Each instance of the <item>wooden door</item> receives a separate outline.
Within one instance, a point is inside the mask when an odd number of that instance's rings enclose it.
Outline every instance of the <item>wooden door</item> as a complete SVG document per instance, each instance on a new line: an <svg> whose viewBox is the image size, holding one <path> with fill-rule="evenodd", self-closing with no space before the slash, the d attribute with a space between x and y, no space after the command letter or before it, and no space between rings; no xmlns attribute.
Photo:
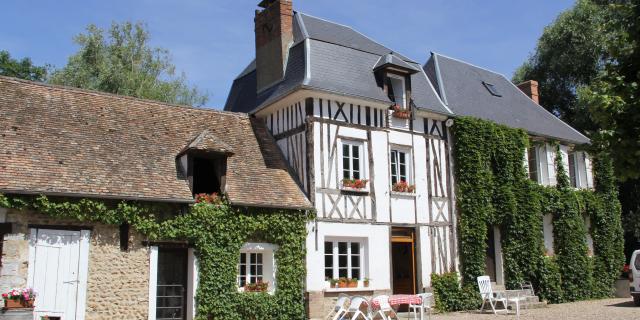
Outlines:
<svg viewBox="0 0 640 320"><path fill-rule="evenodd" d="M392 228L392 234L391 253L392 259L393 291L394 294L416 294L416 280L415 247L415 232L413 229L403 228Z"/></svg>
<svg viewBox="0 0 640 320"><path fill-rule="evenodd" d="M32 236L31 250L30 254L29 283L37 293L34 312L34 319L39 319L44 316L57 317L70 320L80 319L77 315L77 308L80 279L80 265L81 231L38 229L34 229Z"/></svg>

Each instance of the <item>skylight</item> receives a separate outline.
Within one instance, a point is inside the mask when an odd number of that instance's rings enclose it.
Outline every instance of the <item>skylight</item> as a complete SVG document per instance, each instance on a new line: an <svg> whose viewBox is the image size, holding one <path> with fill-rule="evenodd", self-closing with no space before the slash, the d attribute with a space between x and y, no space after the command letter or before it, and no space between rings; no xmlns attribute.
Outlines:
<svg viewBox="0 0 640 320"><path fill-rule="evenodd" d="M489 83L483 81L482 83L486 88L493 96L500 97L502 96L497 89L493 84Z"/></svg>

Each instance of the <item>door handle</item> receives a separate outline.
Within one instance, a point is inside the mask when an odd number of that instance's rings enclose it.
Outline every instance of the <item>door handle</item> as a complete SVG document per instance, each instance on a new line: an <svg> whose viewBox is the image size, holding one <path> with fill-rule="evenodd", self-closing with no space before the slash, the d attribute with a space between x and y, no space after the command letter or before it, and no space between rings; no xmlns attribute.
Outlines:
<svg viewBox="0 0 640 320"><path fill-rule="evenodd" d="M81 281L77 280L72 280L68 281L63 281L62 283L66 284L69 283L69 284L72 283L78 283Z"/></svg>

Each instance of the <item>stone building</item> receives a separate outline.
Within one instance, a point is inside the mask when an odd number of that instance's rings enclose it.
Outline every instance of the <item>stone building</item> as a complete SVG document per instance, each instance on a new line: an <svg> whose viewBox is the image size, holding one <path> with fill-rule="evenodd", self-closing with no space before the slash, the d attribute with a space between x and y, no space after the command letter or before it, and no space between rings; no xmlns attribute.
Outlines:
<svg viewBox="0 0 640 320"><path fill-rule="evenodd" d="M0 76L0 194L6 197L45 195L51 199L97 199L113 205L123 202L160 205L168 215L182 214L194 201L194 194L224 192L232 205L239 207L276 208L302 210L309 209L310 205L264 124L244 114L171 105L90 91L45 85ZM128 225L110 225L57 218L34 211L0 208L0 222L2 226L2 252L0 278L0 292L15 287L34 287L37 292L34 320L46 315L52 319L192 319L195 313L194 298L198 277L196 256L188 243L152 242ZM262 279L273 282L276 270L272 247L247 244L244 249L265 258L255 265L264 265L264 273L252 275L251 281Z"/></svg>

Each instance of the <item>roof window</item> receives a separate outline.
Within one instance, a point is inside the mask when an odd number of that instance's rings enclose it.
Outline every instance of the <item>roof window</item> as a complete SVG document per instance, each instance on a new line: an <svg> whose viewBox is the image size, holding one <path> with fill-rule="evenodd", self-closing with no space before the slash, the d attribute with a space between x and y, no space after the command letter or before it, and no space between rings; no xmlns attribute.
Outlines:
<svg viewBox="0 0 640 320"><path fill-rule="evenodd" d="M482 81L484 82L482 82L486 89L494 96L498 97L502 97L502 96L497 89L494 84L489 83Z"/></svg>

